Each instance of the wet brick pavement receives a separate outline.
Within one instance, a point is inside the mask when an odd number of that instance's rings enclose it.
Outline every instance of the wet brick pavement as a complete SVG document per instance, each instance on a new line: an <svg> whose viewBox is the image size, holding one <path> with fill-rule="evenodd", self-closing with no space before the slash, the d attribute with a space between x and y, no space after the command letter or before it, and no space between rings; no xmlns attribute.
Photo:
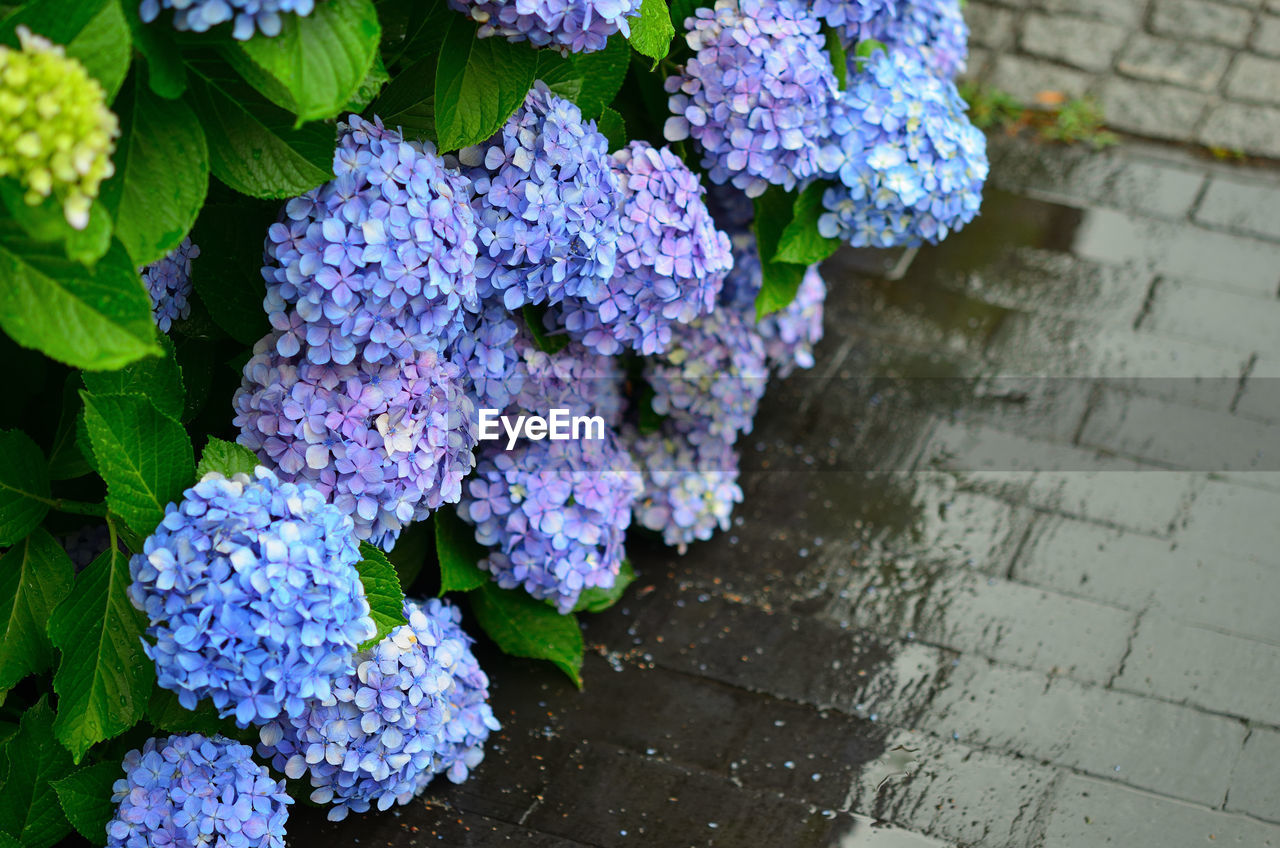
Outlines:
<svg viewBox="0 0 1280 848"><path fill-rule="evenodd" d="M874 276L866 256L840 255L826 270L832 289L817 369L771 386L754 433L743 439L746 496L732 530L682 556L645 541L631 551L641 578L618 607L587 622L586 690L579 694L548 668L484 653L504 727L474 779L395 812L328 825L302 810L293 844L394 845L664 846L1090 848L1097 846L1280 846L1280 379L1280 172L1223 167L1177 150L1134 142L1104 154L995 139L994 179L982 219L944 246L915 254L901 280Z"/></svg>

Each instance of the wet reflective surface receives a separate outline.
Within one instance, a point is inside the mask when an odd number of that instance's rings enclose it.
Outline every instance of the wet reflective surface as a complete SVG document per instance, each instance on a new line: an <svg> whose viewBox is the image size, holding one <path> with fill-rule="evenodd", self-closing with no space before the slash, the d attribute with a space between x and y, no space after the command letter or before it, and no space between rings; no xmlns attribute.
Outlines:
<svg viewBox="0 0 1280 848"><path fill-rule="evenodd" d="M290 825L294 845L760 846L906 848L931 846L1280 845L1280 507L1280 237L1256 231L1258 196L1280 215L1280 182L1274 172L1227 171L1178 153L1135 145L1103 156L1000 140L983 218L943 246L909 256L839 257L828 265L827 333L814 370L771 386L753 433L742 438L745 497L732 530L679 556L649 539L630 546L639 579L616 609L587 619L586 691L578 693L554 671L482 650L503 729L472 779L402 808L333 825L301 808ZM1228 184L1245 173L1251 190L1233 214Z"/></svg>

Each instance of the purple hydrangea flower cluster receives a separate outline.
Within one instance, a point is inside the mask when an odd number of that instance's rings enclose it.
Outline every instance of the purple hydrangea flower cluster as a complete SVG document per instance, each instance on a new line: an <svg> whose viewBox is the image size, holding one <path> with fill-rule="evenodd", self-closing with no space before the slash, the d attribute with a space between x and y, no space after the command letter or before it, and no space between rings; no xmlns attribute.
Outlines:
<svg viewBox="0 0 1280 848"><path fill-rule="evenodd" d="M195 733L148 739L141 748L128 751L122 764L126 776L114 782L112 800L117 809L106 830L108 848L143 848L209 845L218 848L283 848L290 799L283 781L274 780L267 769L252 760L252 748L220 736L210 737Z"/></svg>
<svg viewBox="0 0 1280 848"><path fill-rule="evenodd" d="M474 398L476 408L506 408L523 385L523 371L517 367L518 359L516 340L521 331L521 326L499 300L487 299L482 302L480 313L466 313L464 330L449 349L448 355L461 369Z"/></svg>
<svg viewBox="0 0 1280 848"><path fill-rule="evenodd" d="M307 713L261 727L259 753L292 780L309 775L314 803L333 803L328 819L343 820L349 811L364 812L375 806L382 811L396 803L405 804L424 789L435 774L447 771L451 779L461 780L483 757L483 742L499 726L487 702L489 683L470 650L471 639L459 627L460 612L437 599L422 605L406 600L404 607L407 624L399 626L370 649L355 656L355 671L336 680L330 697L310 703Z"/></svg>
<svg viewBox="0 0 1280 848"><path fill-rule="evenodd" d="M514 42L527 40L537 47L550 47L563 54L595 52L604 49L611 35L618 32L628 38L630 33L628 19L639 15L642 0L449 0L450 7L465 14L480 24L478 34L481 38L501 35Z"/></svg>
<svg viewBox="0 0 1280 848"><path fill-rule="evenodd" d="M543 415L552 408L565 408L573 416L601 416L608 427L615 427L621 422L625 406L622 388L624 374L618 358L600 355L577 343L571 342L559 351L551 353L540 350L527 335L523 334L516 339L517 362L516 371L520 384L508 409L514 412Z"/></svg>
<svg viewBox="0 0 1280 848"><path fill-rule="evenodd" d="M842 144L845 159L835 171L840 183L823 193L825 212L819 219L819 231L826 237L841 238L856 247L887 247L938 242L976 217L988 171L985 136L967 120L966 105L951 81L936 76L917 60L905 54L876 51L861 72L853 73L843 97L849 109Z"/></svg>
<svg viewBox="0 0 1280 848"><path fill-rule="evenodd" d="M240 473L229 479L212 472L184 493L181 503L167 505L163 521L130 562L130 600L151 619L145 651L155 662L159 686L175 691L182 706L194 710L199 700L208 696L221 715L233 715L241 727L269 720L280 714L302 715L307 699L329 697L331 681L348 669L352 651L376 632L355 563L361 559L352 534L352 522L311 486L280 482L272 470L259 466L252 477Z"/></svg>
<svg viewBox="0 0 1280 848"><path fill-rule="evenodd" d="M705 191L699 178L667 147L656 149L644 141L635 141L614 155L623 200L618 264L602 300L567 298L561 319L574 337L601 354L612 355L629 346L647 355L665 350L670 342L672 322L688 322L712 310L724 277L733 264L727 235L717 229L706 206Z"/></svg>
<svg viewBox="0 0 1280 848"><path fill-rule="evenodd" d="M945 78L953 78L965 71L968 52L968 31L959 0L897 0L898 6L895 14L886 14L874 19L869 33L865 36L883 42L891 53L901 52L917 60L934 73Z"/></svg>
<svg viewBox="0 0 1280 848"><path fill-rule="evenodd" d="M168 332L173 321L186 319L190 314L192 260L200 255L200 249L187 238L166 256L142 269L141 274L150 295L153 306L153 319L162 332Z"/></svg>
<svg viewBox="0 0 1280 848"><path fill-rule="evenodd" d="M907 0L812 0L810 8L815 15L840 32L843 41L850 45L862 40L872 38L881 38L878 34L884 20L892 18L896 15L899 5Z"/></svg>
<svg viewBox="0 0 1280 848"><path fill-rule="evenodd" d="M473 403L464 390L461 368L428 349L412 359L382 365L363 361L340 365L319 365L300 356L282 356L278 333L260 339L244 369L244 379L233 400L240 443L280 470L283 479L309 482L355 523L355 535L389 551L406 523L424 518L445 502L456 502L461 494L461 482L474 465L475 417Z"/></svg>
<svg viewBox="0 0 1280 848"><path fill-rule="evenodd" d="M464 328L463 312L479 310L475 278L476 228L465 179L444 165L431 143L405 141L401 134L352 115L342 132L334 158L335 180L286 203L282 220L270 228L265 248L267 295L263 303L277 335L278 352L289 357L303 350L307 359L318 364L353 362L358 355L369 363L408 359L423 351L442 351Z"/></svg>
<svg viewBox="0 0 1280 848"><path fill-rule="evenodd" d="M308 15L313 11L315 0L142 0L139 11L140 18L147 23L154 21L163 9L174 9L174 27L182 31L204 32L215 26L234 20L233 38L246 41L258 31L267 36L275 36L281 32L283 22L282 14Z"/></svg>
<svg viewBox="0 0 1280 848"><path fill-rule="evenodd" d="M552 601L561 613L571 612L585 588L612 588L624 558L625 531L630 524L632 505L641 492L642 482L631 459L607 428L602 439L578 439L563 441L524 441L508 452L496 443L481 455L475 477L468 481L459 509L460 517L474 525L477 542L495 549L478 565L491 573L502 588L524 587L533 597Z"/></svg>
<svg viewBox="0 0 1280 848"><path fill-rule="evenodd" d="M743 493L737 481L739 476L738 455L731 444L702 430L693 432L683 432L668 421L659 432L643 435L630 431L626 437L628 446L643 474L644 491L634 508L637 523L651 530L661 532L665 543L684 553L691 542L709 539L716 529L728 530L734 505L743 501Z"/></svg>
<svg viewBox="0 0 1280 848"><path fill-rule="evenodd" d="M482 298L496 293L510 310L526 304L557 303L567 296L596 299L615 270L618 230L618 184L611 167L607 139L596 130L594 121L584 121L578 106L555 95L539 81L528 94L523 105L490 141L459 151L458 158L469 181L480 246L476 267L478 289Z"/></svg>
<svg viewBox="0 0 1280 848"><path fill-rule="evenodd" d="M762 340L769 365L780 378L788 376L797 368L811 368L814 364L813 347L822 339L824 306L827 289L816 264L808 268L792 302L782 309L767 315L756 322L755 328ZM733 270L725 281L721 302L725 307L738 311L750 320L754 320L756 298L763 285L762 269L754 236L749 232L741 232L733 237L735 262Z"/></svg>
<svg viewBox="0 0 1280 848"><path fill-rule="evenodd" d="M703 431L732 445L739 433L749 433L759 400L764 394L767 378L764 347L760 336L743 315L735 310L719 309L689 325L676 325L670 350L645 360L644 377L654 391L652 402L654 411L669 418L683 432Z"/></svg>
<svg viewBox="0 0 1280 848"><path fill-rule="evenodd" d="M670 142L692 137L703 149L702 163L714 183L731 183L755 198L771 183L790 189L827 169L834 151L828 141L840 109L839 93L818 18L798 0L717 0L714 9L698 8L686 41L695 53L680 76L669 77L666 84L672 116L667 121L663 133Z"/></svg>

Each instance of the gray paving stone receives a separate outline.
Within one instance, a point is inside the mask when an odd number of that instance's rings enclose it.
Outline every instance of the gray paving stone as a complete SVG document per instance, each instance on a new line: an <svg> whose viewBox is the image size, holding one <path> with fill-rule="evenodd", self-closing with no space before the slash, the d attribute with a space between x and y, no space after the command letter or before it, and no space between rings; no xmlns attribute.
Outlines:
<svg viewBox="0 0 1280 848"><path fill-rule="evenodd" d="M1280 157L1280 109L1228 102L1212 107L1198 133L1198 141L1208 146L1275 158Z"/></svg>
<svg viewBox="0 0 1280 848"><path fill-rule="evenodd" d="M1186 514L1202 484L1203 476L1186 472L1146 471L1139 473L1122 471L1082 472L1060 472L1042 471L1033 475L1027 494L1028 503L1035 507L1071 517L1086 519L1110 526L1155 535L1168 535L1175 523Z"/></svg>
<svg viewBox="0 0 1280 848"><path fill-rule="evenodd" d="M1118 130L1163 139L1181 139L1200 120L1209 101L1204 94L1175 86L1110 77L1102 81L1099 97L1107 125Z"/></svg>
<svg viewBox="0 0 1280 848"><path fill-rule="evenodd" d="M1052 797L1042 848L1097 848L1103 846L1232 846L1239 848L1273 848L1280 845L1280 827L1137 791L1113 783L1069 774L1058 786Z"/></svg>
<svg viewBox="0 0 1280 848"><path fill-rule="evenodd" d="M1274 599L1280 595L1280 568L1216 550L1199 550L1188 545L1056 516L1047 516L1034 526L1016 561L1012 578L1057 591L1135 610L1154 608L1178 620L1254 639L1280 642L1280 618L1274 614Z"/></svg>
<svg viewBox="0 0 1280 848"><path fill-rule="evenodd" d="M1280 16L1263 14L1259 17L1257 25L1250 42L1253 49L1261 53L1273 56L1280 56Z"/></svg>
<svg viewBox="0 0 1280 848"><path fill-rule="evenodd" d="M1236 178L1219 175L1211 179L1193 215L1197 221L1208 226L1232 230L1269 239L1280 240L1280 185L1246 177Z"/></svg>
<svg viewBox="0 0 1280 848"><path fill-rule="evenodd" d="M954 736L960 742L1048 762L1180 798L1210 804L1220 804L1246 731L1239 722L1186 707L991 663L962 656L922 722L922 728L945 738Z"/></svg>
<svg viewBox="0 0 1280 848"><path fill-rule="evenodd" d="M996 56L988 80L992 87L1006 92L1025 103L1035 102L1039 93L1048 91L1059 92L1069 97L1084 95L1091 82L1090 76L1078 70L1067 68L1049 61L1003 53Z"/></svg>
<svg viewBox="0 0 1280 848"><path fill-rule="evenodd" d="M1014 45L1016 16L1012 11L989 4L977 1L968 3L964 11L965 20L969 27L971 45L978 45L997 50L1003 50ZM972 50L970 63L972 66Z"/></svg>
<svg viewBox="0 0 1280 848"><path fill-rule="evenodd" d="M1170 403L1154 398L1135 396L1119 389L1103 389L1081 432L1081 446L1107 451L1170 468L1198 471L1280 471L1280 427L1244 419L1230 414Z"/></svg>
<svg viewBox="0 0 1280 848"><path fill-rule="evenodd" d="M1020 484L1023 490L1030 485L1030 471L1091 471L1114 470L1137 471L1140 467L1135 463L1071 445L1030 438L983 424L941 421L922 448L919 466L961 472L961 485L981 484L985 481Z"/></svg>
<svg viewBox="0 0 1280 848"><path fill-rule="evenodd" d="M1116 67L1122 73L1145 80L1187 87L1202 91L1212 91L1218 84L1230 63L1232 53L1229 48L1151 36L1144 33L1136 33L1127 43L1120 55Z"/></svg>
<svg viewBox="0 0 1280 848"><path fill-rule="evenodd" d="M1208 481L1198 493L1186 516L1185 524L1176 533L1176 539L1206 550L1226 550L1273 565L1280 564L1280 523L1274 519L1280 512L1280 495L1222 482Z"/></svg>
<svg viewBox="0 0 1280 848"><path fill-rule="evenodd" d="M897 731L886 742L886 750L898 749L899 759L916 761L910 776L886 779L888 772L885 768L868 767L856 787L850 802L852 809L961 845L981 845L985 848L1022 848L1033 843L1039 826L1035 814L1041 800L1049 794L1056 772L1025 760L976 749L917 732ZM985 813L980 817L973 814L977 809Z"/></svg>
<svg viewBox="0 0 1280 848"><path fill-rule="evenodd" d="M1102 72L1109 68L1116 53L1126 38L1126 28L1117 24L1062 16L1033 13L1023 19L1021 47L1030 54L1057 61L1090 72Z"/></svg>
<svg viewBox="0 0 1280 848"><path fill-rule="evenodd" d="M921 607L916 626L916 638L967 654L974 653L1014 666L1069 676L1088 683L1105 683L1119 666L1135 623L1132 612L980 574L951 572L938 581Z"/></svg>
<svg viewBox="0 0 1280 848"><path fill-rule="evenodd" d="M1280 422L1280 358L1260 357L1254 363L1244 384L1236 410L1241 414L1270 422Z"/></svg>
<svg viewBox="0 0 1280 848"><path fill-rule="evenodd" d="M1262 727L1253 727L1245 742L1243 751L1233 773L1226 805L1227 810L1243 812L1272 821L1280 821L1280 769L1276 768L1280 760L1280 732Z"/></svg>
<svg viewBox="0 0 1280 848"><path fill-rule="evenodd" d="M1150 612L1141 620L1130 654L1114 684L1117 688L1194 705L1203 709L1267 723L1276 723L1280 715L1280 688L1273 684L1280 679L1280 647L1178 622L1165 615Z"/></svg>
<svg viewBox="0 0 1280 848"><path fill-rule="evenodd" d="M1159 281L1155 287L1148 311L1142 322L1142 330L1196 340L1224 348L1280 357L1280 300L1273 298L1260 298L1192 284L1168 277Z"/></svg>
<svg viewBox="0 0 1280 848"><path fill-rule="evenodd" d="M1142 0L1034 0L1034 4L1041 9L1056 14L1094 18L1134 26L1139 25L1146 3Z"/></svg>
<svg viewBox="0 0 1280 848"><path fill-rule="evenodd" d="M1232 97L1239 100L1266 103L1272 105L1280 105L1280 61L1243 53L1237 56L1226 81L1226 91Z"/></svg>
<svg viewBox="0 0 1280 848"><path fill-rule="evenodd" d="M1155 32L1196 42L1211 41L1233 46L1242 46L1249 35L1253 17L1247 10L1206 0L1156 0L1151 13L1151 27Z"/></svg>

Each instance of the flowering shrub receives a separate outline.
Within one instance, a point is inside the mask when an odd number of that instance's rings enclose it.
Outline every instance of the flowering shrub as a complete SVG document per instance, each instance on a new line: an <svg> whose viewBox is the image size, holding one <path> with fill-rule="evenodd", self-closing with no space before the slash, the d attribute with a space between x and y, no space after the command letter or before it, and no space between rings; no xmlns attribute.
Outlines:
<svg viewBox="0 0 1280 848"><path fill-rule="evenodd" d="M283 846L290 792L305 791L335 819L411 801L437 776L466 781L498 725L462 613L505 653L552 662L580 685L584 645L577 617L615 604L634 578L627 533L651 533L680 552L728 527L743 495L736 444L749 431L769 378L814 366L827 286L819 266L838 247L937 242L976 216L988 165L983 141L950 79L964 64L966 32L956 0L481 0L126 0L28 0L0 20L0 318L12 370L39 378L18 382L0 444L0 610L13 610L0 649L0 694L20 723L0 744L4 798L37 803L10 842L44 848L77 831L93 844ZM556 431L557 409L574 418L577 438Z"/></svg>

